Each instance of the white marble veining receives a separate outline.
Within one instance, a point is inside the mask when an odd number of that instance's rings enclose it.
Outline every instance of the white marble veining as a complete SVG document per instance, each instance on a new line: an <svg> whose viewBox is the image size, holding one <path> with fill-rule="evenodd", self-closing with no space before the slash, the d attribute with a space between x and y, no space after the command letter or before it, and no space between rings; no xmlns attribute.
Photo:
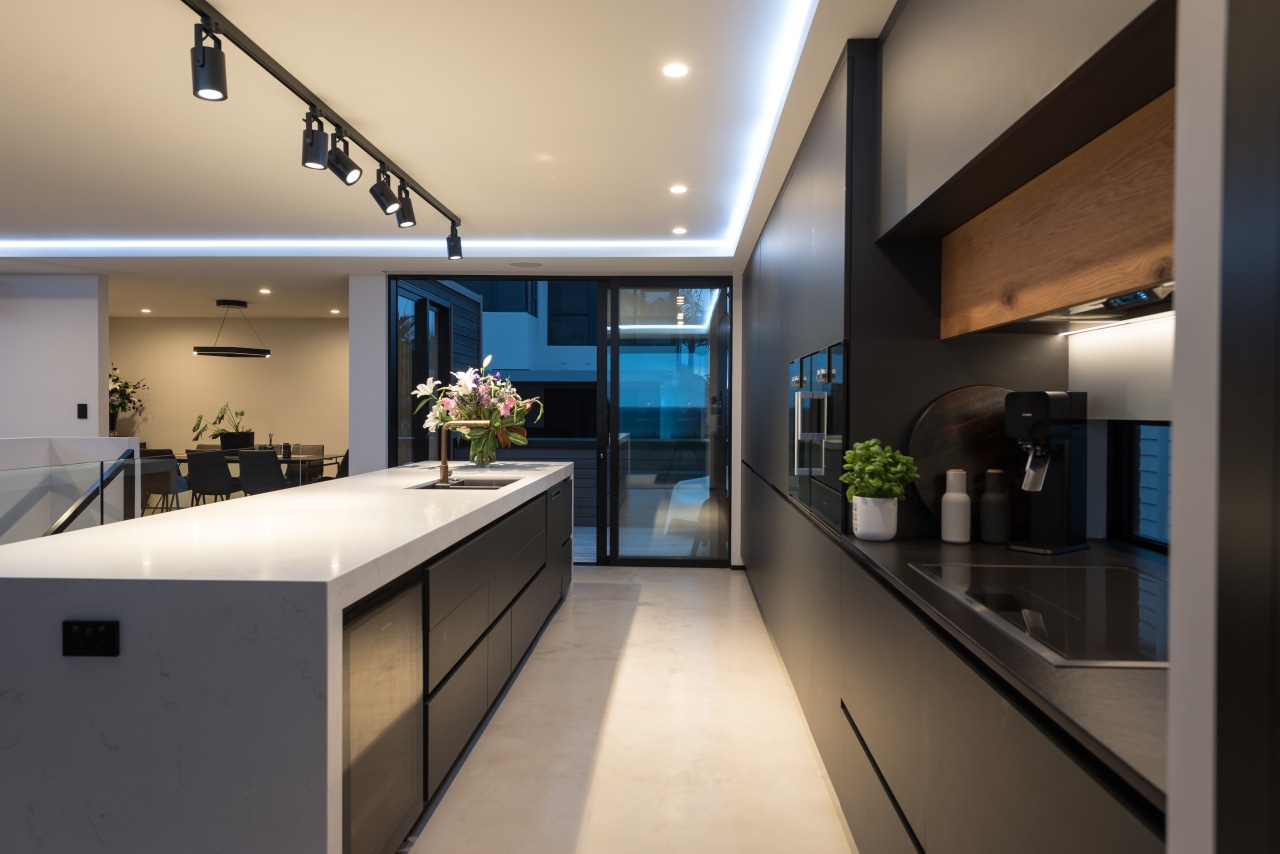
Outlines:
<svg viewBox="0 0 1280 854"><path fill-rule="evenodd" d="M0 852L126 851L130 854L292 852L340 854L342 845L342 609L505 514L571 474L570 463L499 463L483 477L522 477L522 482L494 491L440 491L408 489L434 478L436 468L400 468L154 516L44 539L0 546ZM61 624L68 619L120 620L120 657L62 657ZM461 477L478 476L474 467L459 466Z"/></svg>
<svg viewBox="0 0 1280 854"><path fill-rule="evenodd" d="M572 595L561 607L410 850L411 854L648 854L652 852L849 854L851 845L788 678L771 643L743 573L712 569L621 569L576 567Z"/></svg>

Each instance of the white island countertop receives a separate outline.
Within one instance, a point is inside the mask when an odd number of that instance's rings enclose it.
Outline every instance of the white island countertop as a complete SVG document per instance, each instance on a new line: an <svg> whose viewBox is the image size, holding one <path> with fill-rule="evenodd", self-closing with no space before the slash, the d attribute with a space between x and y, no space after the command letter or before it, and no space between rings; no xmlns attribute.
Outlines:
<svg viewBox="0 0 1280 854"><path fill-rule="evenodd" d="M343 847L344 697L344 609L572 477L572 463L504 461L486 469L460 464L455 473L463 479L520 479L498 490L413 489L437 478L438 464L406 466L0 546L0 848L7 852L127 851L131 854L299 852L341 854ZM65 620L113 623L118 629L119 655L96 657L63 653Z"/></svg>
<svg viewBox="0 0 1280 854"><path fill-rule="evenodd" d="M175 511L40 539L0 546L0 578L313 582L334 583L331 602L344 607L488 525L571 474L569 462L500 462L484 469L466 463L450 466L457 479L521 479L518 483L495 490L439 490L411 488L437 479L438 463L421 463Z"/></svg>

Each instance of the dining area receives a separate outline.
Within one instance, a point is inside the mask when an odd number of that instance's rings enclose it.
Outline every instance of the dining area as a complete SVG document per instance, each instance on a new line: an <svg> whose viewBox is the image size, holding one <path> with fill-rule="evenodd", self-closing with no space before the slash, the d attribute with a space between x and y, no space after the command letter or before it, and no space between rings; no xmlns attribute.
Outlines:
<svg viewBox="0 0 1280 854"><path fill-rule="evenodd" d="M219 443L196 443L196 447L177 453L171 448L142 448L140 452L142 513L146 515L291 488L347 476L348 454L326 454L323 444L294 444L286 443L238 448L225 448Z"/></svg>

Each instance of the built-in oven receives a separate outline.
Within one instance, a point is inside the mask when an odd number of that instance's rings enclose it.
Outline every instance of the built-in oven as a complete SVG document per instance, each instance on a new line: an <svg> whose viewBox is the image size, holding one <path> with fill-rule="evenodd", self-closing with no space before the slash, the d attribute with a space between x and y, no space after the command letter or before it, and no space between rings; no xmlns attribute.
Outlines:
<svg viewBox="0 0 1280 854"><path fill-rule="evenodd" d="M842 470L847 404L847 393L844 380L846 344L842 341L791 362L789 372L789 491L793 497L836 531L843 531L846 517L843 485L839 480Z"/></svg>

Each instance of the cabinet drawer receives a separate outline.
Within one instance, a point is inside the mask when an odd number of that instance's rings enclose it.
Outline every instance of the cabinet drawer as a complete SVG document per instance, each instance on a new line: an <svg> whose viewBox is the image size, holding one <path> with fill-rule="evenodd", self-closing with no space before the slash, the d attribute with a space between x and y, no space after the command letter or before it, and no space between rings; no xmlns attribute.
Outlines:
<svg viewBox="0 0 1280 854"><path fill-rule="evenodd" d="M550 489L547 494L547 527L549 543L556 546L572 535L573 507L572 480L568 478Z"/></svg>
<svg viewBox="0 0 1280 854"><path fill-rule="evenodd" d="M488 660L486 643L481 643L442 686L427 705L427 789L428 799L433 796L463 750L487 711Z"/></svg>
<svg viewBox="0 0 1280 854"><path fill-rule="evenodd" d="M547 541L545 531L541 527L534 536L528 541L502 566L496 567L491 577L489 604L489 618L494 619L508 607L519 592L545 563L547 556Z"/></svg>
<svg viewBox="0 0 1280 854"><path fill-rule="evenodd" d="M491 628L487 639L488 655L488 684L487 701L491 706L504 686L512 671L511 642L511 615L508 611Z"/></svg>
<svg viewBox="0 0 1280 854"><path fill-rule="evenodd" d="M507 569L513 566L519 556L526 561L532 559L526 553L531 541L545 532L545 497L539 497L481 532L446 556L427 565L428 585L428 628L433 627L457 607L485 582L491 582L491 595L500 596L499 588L505 587ZM525 575L525 581L545 559L544 554ZM493 615L505 608L509 597Z"/></svg>
<svg viewBox="0 0 1280 854"><path fill-rule="evenodd" d="M878 777L849 720L841 711L841 727L837 731L838 760L833 767L829 765L832 783L859 851L881 854L917 854L917 849Z"/></svg>
<svg viewBox="0 0 1280 854"><path fill-rule="evenodd" d="M427 644L428 672L428 693L433 690L489 626L487 585L483 585L429 631Z"/></svg>
<svg viewBox="0 0 1280 854"><path fill-rule="evenodd" d="M537 576L512 607L512 658L513 664L522 658L556 604L559 600L562 580L560 575L544 569Z"/></svg>

